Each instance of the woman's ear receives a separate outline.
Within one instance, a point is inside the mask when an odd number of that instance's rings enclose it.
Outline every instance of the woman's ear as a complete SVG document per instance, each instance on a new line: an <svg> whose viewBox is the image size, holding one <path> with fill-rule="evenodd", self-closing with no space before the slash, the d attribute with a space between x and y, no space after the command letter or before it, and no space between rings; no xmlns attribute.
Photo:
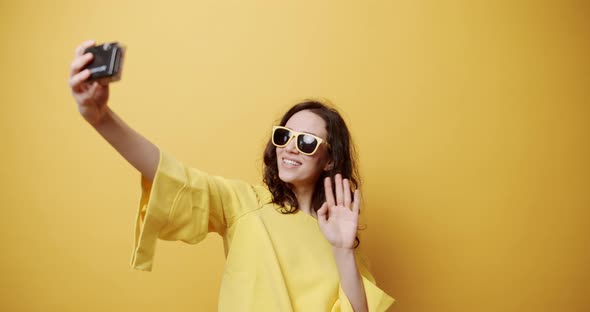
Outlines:
<svg viewBox="0 0 590 312"><path fill-rule="evenodd" d="M329 171L333 169L333 160L330 160L324 167L324 171Z"/></svg>

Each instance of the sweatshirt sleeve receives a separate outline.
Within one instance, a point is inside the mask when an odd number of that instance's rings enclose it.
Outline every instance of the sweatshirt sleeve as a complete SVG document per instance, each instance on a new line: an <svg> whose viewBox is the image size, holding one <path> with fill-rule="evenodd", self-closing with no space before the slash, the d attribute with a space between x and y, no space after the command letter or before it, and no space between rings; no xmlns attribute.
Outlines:
<svg viewBox="0 0 590 312"><path fill-rule="evenodd" d="M191 244L195 244L203 240L209 232L216 232L223 236L228 228L237 217L257 207L258 203L256 193L251 185L242 181L213 176L199 170L188 167L163 150L159 149L160 155L157 169L153 181L148 180L145 176L141 175L141 195L139 209L136 214L133 252L130 264L132 268L151 272L157 240L182 241Z"/></svg>

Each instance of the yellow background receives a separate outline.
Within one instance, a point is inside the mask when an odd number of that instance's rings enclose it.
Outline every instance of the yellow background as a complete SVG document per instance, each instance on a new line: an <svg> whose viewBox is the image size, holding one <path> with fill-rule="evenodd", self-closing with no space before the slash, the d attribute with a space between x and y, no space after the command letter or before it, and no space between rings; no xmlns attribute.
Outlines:
<svg viewBox="0 0 590 312"><path fill-rule="evenodd" d="M81 118L66 82L75 47L84 40L119 41L129 46L121 82L112 85L110 105L131 127L191 166L219 175L260 182L262 150L271 126L289 106L306 97L326 97L342 110L359 148L367 229L362 240L379 285L398 300L392 311L590 311L590 155L589 140L590 7L586 1L213 1L4 1L0 2L0 110L2 215L0 219L0 311L214 311L224 262L221 239L214 234L198 245L160 241L152 274L129 269L135 215L140 193L140 175Z"/></svg>

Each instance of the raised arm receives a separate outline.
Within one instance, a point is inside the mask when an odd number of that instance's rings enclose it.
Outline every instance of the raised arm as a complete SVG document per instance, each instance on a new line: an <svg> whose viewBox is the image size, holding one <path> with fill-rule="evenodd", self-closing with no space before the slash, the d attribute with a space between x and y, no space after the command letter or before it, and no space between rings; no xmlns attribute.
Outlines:
<svg viewBox="0 0 590 312"><path fill-rule="evenodd" d="M78 110L85 120L99 132L101 136L107 140L124 158L144 176L150 180L153 180L158 165L160 153L157 147L130 127L107 106L109 91L109 84L108 80L88 82L90 71L81 69L92 61L93 55L89 53L84 54L85 49L94 45L95 41L87 41L76 47L75 56L70 68L69 86L78 106Z"/></svg>
<svg viewBox="0 0 590 312"><path fill-rule="evenodd" d="M157 147L147 139L131 128L111 110L107 107L107 111L100 123L94 125L94 128L133 166L152 182L158 165L159 157L159 151Z"/></svg>

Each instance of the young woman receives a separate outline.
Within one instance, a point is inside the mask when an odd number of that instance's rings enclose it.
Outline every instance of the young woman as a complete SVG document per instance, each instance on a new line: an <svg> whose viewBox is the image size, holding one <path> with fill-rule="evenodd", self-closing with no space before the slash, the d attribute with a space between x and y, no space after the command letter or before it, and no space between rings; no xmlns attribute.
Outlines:
<svg viewBox="0 0 590 312"><path fill-rule="evenodd" d="M136 221L136 232L131 267L151 272L157 239L182 241L193 244L200 242L210 232L218 232L223 238L226 260L219 301L219 311L385 311L394 300L375 285L374 279L356 253L360 194L357 188L358 178L354 161L354 150L346 124L336 110L318 102L308 101L293 106L273 129L264 153L264 186L214 176L187 166L153 144L129 127L107 106L108 82L87 82L89 71L81 69L92 60L92 54L83 54L84 49L95 44L88 40L77 47L71 67L69 84L81 115L131 164L141 172L142 195Z"/></svg>

